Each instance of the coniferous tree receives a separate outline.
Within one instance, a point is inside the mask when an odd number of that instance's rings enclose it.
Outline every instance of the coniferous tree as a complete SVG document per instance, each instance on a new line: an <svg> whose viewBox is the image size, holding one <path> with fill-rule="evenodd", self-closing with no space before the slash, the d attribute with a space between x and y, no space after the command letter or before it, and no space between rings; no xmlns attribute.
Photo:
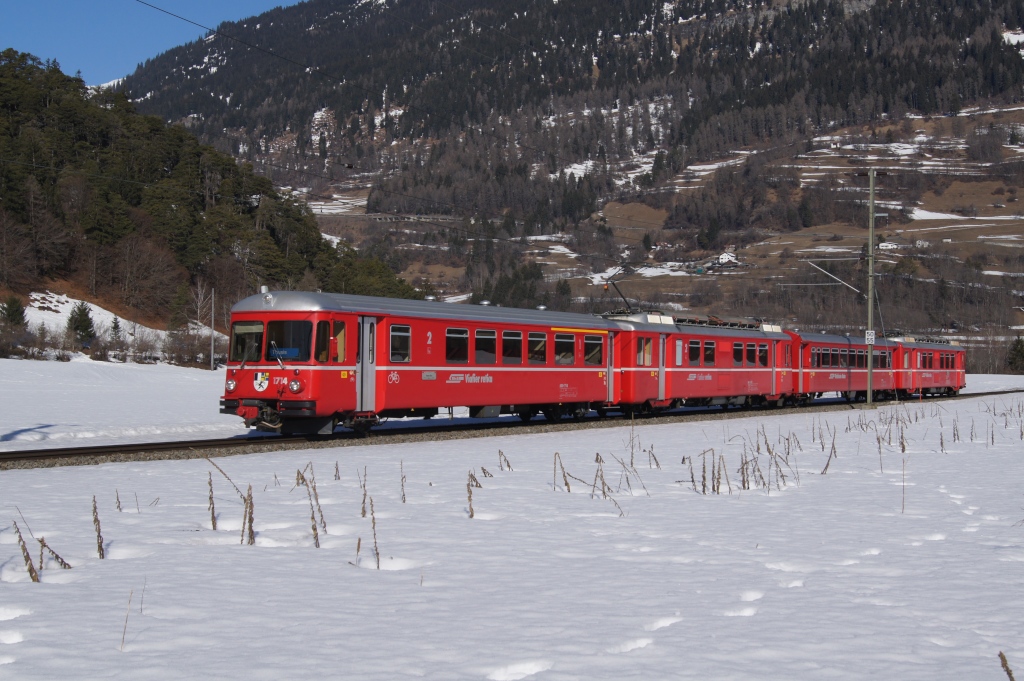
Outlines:
<svg viewBox="0 0 1024 681"><path fill-rule="evenodd" d="M76 344L83 347L87 347L92 341L96 335L89 305L83 301L79 301L72 309L69 315L67 323L67 331Z"/></svg>

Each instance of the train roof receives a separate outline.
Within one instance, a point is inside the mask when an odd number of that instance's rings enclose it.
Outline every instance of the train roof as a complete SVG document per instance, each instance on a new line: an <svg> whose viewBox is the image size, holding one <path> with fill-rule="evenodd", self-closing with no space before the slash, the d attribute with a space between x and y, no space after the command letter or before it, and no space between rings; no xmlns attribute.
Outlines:
<svg viewBox="0 0 1024 681"><path fill-rule="evenodd" d="M327 311L393 315L428 318L440 318L458 321L499 322L544 325L559 325L606 330L617 328L616 324L597 316L577 313L505 307L454 304L435 301L412 300L343 294L294 291L273 291L244 298L232 307L232 312L304 311L308 312Z"/></svg>
<svg viewBox="0 0 1024 681"><path fill-rule="evenodd" d="M813 333L797 332L803 342L812 342L836 344L852 344L863 345L867 342L864 337L833 334ZM874 347L894 347L896 344L895 339L877 337Z"/></svg>
<svg viewBox="0 0 1024 681"><path fill-rule="evenodd" d="M916 337L904 336L891 339L901 343L902 345L910 347L921 347L933 349L956 350L961 350L960 343L955 340L951 340L943 338L921 337Z"/></svg>

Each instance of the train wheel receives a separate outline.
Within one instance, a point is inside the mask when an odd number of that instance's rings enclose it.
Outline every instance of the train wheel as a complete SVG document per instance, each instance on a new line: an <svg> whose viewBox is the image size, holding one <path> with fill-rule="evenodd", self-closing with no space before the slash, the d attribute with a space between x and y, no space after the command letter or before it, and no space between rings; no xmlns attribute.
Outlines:
<svg viewBox="0 0 1024 681"><path fill-rule="evenodd" d="M607 410L603 407L596 407L595 410L597 414L598 418L605 418L607 414Z"/></svg>
<svg viewBox="0 0 1024 681"><path fill-rule="evenodd" d="M541 410L546 420L553 423L561 420L562 416L561 408L557 406L553 406Z"/></svg>
<svg viewBox="0 0 1024 681"><path fill-rule="evenodd" d="M517 416L524 422L528 422L532 420L536 413L534 410L528 409L517 411Z"/></svg>

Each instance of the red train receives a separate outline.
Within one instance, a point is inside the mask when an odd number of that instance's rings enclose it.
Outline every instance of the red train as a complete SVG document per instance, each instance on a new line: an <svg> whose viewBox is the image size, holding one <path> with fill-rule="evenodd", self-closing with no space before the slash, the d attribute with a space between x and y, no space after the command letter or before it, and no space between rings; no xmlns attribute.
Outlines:
<svg viewBox="0 0 1024 681"><path fill-rule="evenodd" d="M776 406L806 403L827 392L839 392L851 401L867 397L867 346L863 338L784 331L777 325L723 322L714 318L675 318L655 311L593 315L306 292L264 292L241 301L233 307L229 359L221 412L240 415L250 427L284 433L330 433L339 425L365 430L386 417L431 417L443 408L468 406L472 417L490 417L510 413L528 421L541 412L549 421L594 410L647 411L694 405ZM874 347L873 391L876 397L955 394L965 386L965 350L953 344L904 338L880 340Z"/></svg>

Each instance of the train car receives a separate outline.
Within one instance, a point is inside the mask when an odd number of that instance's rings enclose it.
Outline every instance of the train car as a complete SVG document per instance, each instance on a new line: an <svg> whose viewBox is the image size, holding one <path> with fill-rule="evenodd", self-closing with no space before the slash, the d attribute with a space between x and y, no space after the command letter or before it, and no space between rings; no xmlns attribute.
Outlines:
<svg viewBox="0 0 1024 681"><path fill-rule="evenodd" d="M798 362L794 376L793 391L798 402L806 403L828 392L836 392L850 401L866 399L867 390L867 353L868 347L864 338L827 334L800 333L787 331L798 350ZM898 387L894 363L901 352L900 344L892 340L880 339L873 347L872 376L872 389L874 396L880 398L894 395Z"/></svg>
<svg viewBox="0 0 1024 681"><path fill-rule="evenodd" d="M865 398L867 390L867 346L863 338L784 331L778 326L735 320L676 318L654 311L628 311L601 316L321 293L264 291L239 302L233 307L229 355L221 412L239 415L249 427L284 433L331 433L339 424L362 431L389 417L432 417L445 408L468 407L471 417L490 417L512 412L527 421L542 412L549 421L591 410L654 411L678 406L803 404L832 391L852 400ZM873 389L875 397L956 394L965 385L964 350L953 344L906 338L881 340L873 348Z"/></svg>
<svg viewBox="0 0 1024 681"><path fill-rule="evenodd" d="M783 404L791 395L792 351L790 338L777 326L748 322L731 325L719 322L689 323L687 319L676 319L657 312L636 312L605 316L623 328L615 365L621 378L620 403L625 409L647 411L682 406Z"/></svg>
<svg viewBox="0 0 1024 681"><path fill-rule="evenodd" d="M895 359L898 394L903 398L913 395L926 396L955 395L966 386L966 373L965 368L966 352L958 343L939 339L931 339L908 337L893 339L899 343L900 350Z"/></svg>
<svg viewBox="0 0 1024 681"><path fill-rule="evenodd" d="M512 412L527 420L540 411L551 420L616 401L615 384L611 371L614 337L619 328L612 322L590 315L321 293L264 291L234 305L225 392L220 411L240 415L249 426L284 433L330 433L339 424L365 430L385 417L432 416L441 408L467 406L472 416L485 417Z"/></svg>

